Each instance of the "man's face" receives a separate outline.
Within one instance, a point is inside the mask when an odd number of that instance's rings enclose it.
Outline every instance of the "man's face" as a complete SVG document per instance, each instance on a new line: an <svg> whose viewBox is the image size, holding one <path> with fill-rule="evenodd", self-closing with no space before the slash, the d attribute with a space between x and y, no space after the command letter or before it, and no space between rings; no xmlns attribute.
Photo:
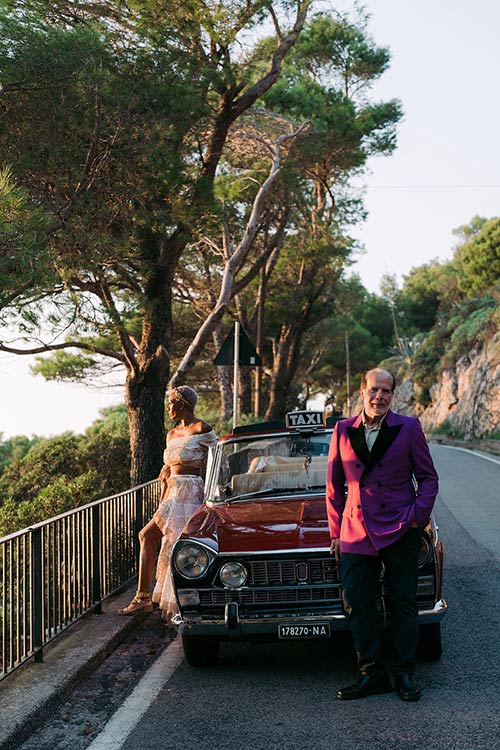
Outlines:
<svg viewBox="0 0 500 750"><path fill-rule="evenodd" d="M393 398L392 385L392 378L383 373L372 372L367 374L366 379L366 386L361 388L360 393L363 400L364 409L366 416L370 419L379 419L385 415L389 409Z"/></svg>

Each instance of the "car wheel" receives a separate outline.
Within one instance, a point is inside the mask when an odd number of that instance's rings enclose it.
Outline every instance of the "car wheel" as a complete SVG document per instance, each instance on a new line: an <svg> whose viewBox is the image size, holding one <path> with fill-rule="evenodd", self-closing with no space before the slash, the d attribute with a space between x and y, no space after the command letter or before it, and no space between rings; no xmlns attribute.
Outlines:
<svg viewBox="0 0 500 750"><path fill-rule="evenodd" d="M442 654L441 628L440 623L430 623L432 624L420 625L420 631L417 652L417 657L424 661L434 661L440 658Z"/></svg>
<svg viewBox="0 0 500 750"><path fill-rule="evenodd" d="M182 644L185 658L189 665L195 667L209 666L217 660L220 642L204 640L193 636L182 635Z"/></svg>

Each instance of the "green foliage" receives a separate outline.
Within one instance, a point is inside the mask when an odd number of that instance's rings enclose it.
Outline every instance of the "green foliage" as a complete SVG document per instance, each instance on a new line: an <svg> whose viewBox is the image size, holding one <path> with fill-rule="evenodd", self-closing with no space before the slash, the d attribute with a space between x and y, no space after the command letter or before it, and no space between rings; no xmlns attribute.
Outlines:
<svg viewBox="0 0 500 750"><path fill-rule="evenodd" d="M312 53L316 53L317 59L316 71L320 64L331 77L336 76L339 87L347 81L358 87L364 82L369 84L382 75L388 67L390 59L389 49L377 47L367 32L367 16L361 11L353 22L341 17L336 18L321 14L315 16L306 32L302 37L296 53L298 58L310 59Z"/></svg>
<svg viewBox="0 0 500 750"><path fill-rule="evenodd" d="M450 319L447 326L449 337L449 341L441 361L442 366L447 367L452 366L459 359L470 352L473 347L479 347L494 330L493 315L496 309L495 301L490 297L472 301L477 309L473 309L466 315L457 315ZM469 304L464 308L469 309L473 306Z"/></svg>
<svg viewBox="0 0 500 750"><path fill-rule="evenodd" d="M412 359L412 376L415 382L420 388L418 399L423 406L427 406L430 402L430 388L436 383L442 354L444 352L448 335L446 328L442 326L438 326L432 330L418 349Z"/></svg>
<svg viewBox="0 0 500 750"><path fill-rule="evenodd" d="M31 448L43 438L36 437L30 438L24 435L17 435L4 441L0 432L0 476L9 464L17 465Z"/></svg>
<svg viewBox="0 0 500 750"><path fill-rule="evenodd" d="M434 428L433 434L444 435L450 437L454 439L461 439L464 437L464 433L457 429L457 427L449 422L449 420L445 420L444 422L439 425L435 430Z"/></svg>
<svg viewBox="0 0 500 750"><path fill-rule="evenodd" d="M76 476L83 470L79 456L79 438L71 433L65 433L59 436L42 440L32 447L18 465L12 465L6 468L1 479L0 492L9 496L16 502L26 501L33 502L40 492L58 476Z"/></svg>
<svg viewBox="0 0 500 750"><path fill-rule="evenodd" d="M64 476L55 478L53 482L43 488L36 498L35 506L43 518L49 518L79 506L84 505L101 496L101 488L102 484L100 474L95 470L91 469L71 479Z"/></svg>
<svg viewBox="0 0 500 750"><path fill-rule="evenodd" d="M50 268L49 259L46 252L46 239L50 224L50 219L43 210L32 201L26 191L16 184L11 168L0 164L0 309L9 301L12 293L19 292L19 283L12 280L21 278L23 287L28 288L37 281L46 280Z"/></svg>
<svg viewBox="0 0 500 750"><path fill-rule="evenodd" d="M166 51L156 56L144 47L130 48L127 54L121 54L106 34L86 25L70 29L47 25L33 15L28 25L15 26L12 20L5 30L5 48L0 50L0 59L7 81L22 75L29 94L22 89L9 98L4 118L5 157L10 159L20 179L31 178L26 187L51 209L64 212L65 234L72 233L75 245L67 271L71 273L103 261L106 256L130 252L130 235L143 221L156 200L157 222L170 222L178 208L185 217L186 209L175 196L184 190L187 175L177 140L176 125L183 130L199 115L199 98L188 79L191 72L186 60L176 71ZM172 201L162 204L155 196L164 197L167 184ZM65 269L66 253L59 257L59 272ZM76 198L79 204L78 212L71 211ZM100 259L92 257L97 243ZM169 122L164 121L165 110L169 113Z"/></svg>
<svg viewBox="0 0 500 750"><path fill-rule="evenodd" d="M269 167L268 149L280 134L308 120L307 128L283 149L281 175L261 217L252 256L239 271L239 281L274 239L281 216L288 217L282 252L267 285L264 355L268 371L299 329L308 334L282 358L287 375L297 368L286 388L286 403L296 401L303 390L345 392L345 333L349 335L353 389L362 371L384 360L399 326L399 338L420 343L406 370L416 378L424 405L442 367L450 367L499 326L500 220L477 217L455 231L459 243L451 263L430 262L405 275L403 286L384 284L380 297L355 288L348 305L344 275L355 249L346 229L364 215L361 203L350 196L349 179L363 170L369 155L391 153L401 112L399 101L369 102L370 86L387 70L391 55L368 36L366 14L353 19L336 14L317 14L287 57L280 77L238 127L230 127L229 114L238 99L266 71L277 40L267 37L251 51L239 46L239 32L253 30L267 12L269 3L224 2L210 5L194 0L160 6L155 2L73 4L66 0L9 2L10 11L0 12L0 63L3 91L0 124L0 303L13 305L3 313L17 319L21 336L36 335L43 321L54 338L78 341L110 355L120 364L124 339L130 344L127 353L167 351L170 357L179 358L207 310L200 305L193 314L193 302L218 296L206 281L220 278L220 231L223 224L233 247L241 236L255 193ZM108 494L127 486L129 449L124 413L107 418L80 437L65 435L41 447L0 443L4 509L19 508L19 518L29 518L30 506L61 508L87 494ZM97 354L73 356L61 351L35 368L47 378L82 380L100 364ZM256 276L248 287L238 289L238 313L252 325L258 284ZM205 160L213 145L213 119L226 114L231 139L227 148L223 129L217 131L214 183ZM209 355L195 370L214 391ZM172 286L176 295L173 319L169 317ZM212 420L220 432L231 428L218 423L215 412ZM170 272L183 255L175 280ZM159 311L157 329L152 322L152 311ZM196 249L207 237L204 254Z"/></svg>
<svg viewBox="0 0 500 750"><path fill-rule="evenodd" d="M36 357L37 364L31 367L33 374L40 374L48 381L59 381L72 382L85 381L88 377L96 368L96 358L82 355L75 355L63 350L55 352L49 357Z"/></svg>
<svg viewBox="0 0 500 750"><path fill-rule="evenodd" d="M89 471L73 479L69 479L64 476L57 477L38 494L32 501L26 500L17 501L9 497L0 508L0 537L17 531L85 504L99 497L100 478L97 472Z"/></svg>
<svg viewBox="0 0 500 750"><path fill-rule="evenodd" d="M218 410L200 410L200 414L203 414L203 419L213 426L213 428L217 435L221 437L232 433L233 427L232 418L224 420L222 419ZM237 425L247 425L256 424L263 421L261 417L256 417L252 415L245 414L241 414Z"/></svg>
<svg viewBox="0 0 500 750"><path fill-rule="evenodd" d="M452 261L441 263L436 260L413 269L404 278L403 287L399 289L395 277L386 274L381 291L395 315L394 322L399 328L399 340L412 340L414 346L405 371L416 383L419 403L425 407L430 403L430 389L439 379L439 374L442 369L455 367L457 361L479 346L497 330L500 324L500 219L487 219L477 216L454 232L460 241Z"/></svg>
<svg viewBox="0 0 500 750"><path fill-rule="evenodd" d="M102 410L102 418L93 423L83 435L78 436L68 433L49 439L37 438L20 459L11 461L0 477L0 497L3 501L0 507L0 535L4 535L106 496L125 490L129 487L130 452L127 414L124 406ZM17 439L11 439L14 445Z"/></svg>
<svg viewBox="0 0 500 750"><path fill-rule="evenodd" d="M95 422L87 429L81 451L83 464L88 471L97 473L100 479L99 492L99 498L122 491L130 486L130 444L128 420L125 405L102 410L103 418Z"/></svg>
<svg viewBox="0 0 500 750"><path fill-rule="evenodd" d="M480 234L488 220L487 218L475 215L468 224L455 228L452 233L459 239L458 247L474 238L476 236Z"/></svg>
<svg viewBox="0 0 500 750"><path fill-rule="evenodd" d="M369 293L365 291L365 295L360 303L353 312L353 318L367 330L375 341L375 346L379 342L378 348L380 353L385 352L393 341L393 328L390 307L386 299L373 293Z"/></svg>
<svg viewBox="0 0 500 750"><path fill-rule="evenodd" d="M362 14L353 20L318 13L307 26L285 63L282 76L263 98L267 107L299 123L309 119L314 127L304 144L309 160L334 159L336 172L358 169L363 166L368 155L373 153L388 154L394 150L396 143L396 126L402 115L401 106L396 100L379 103L368 103L367 91L387 68L390 56L386 48L377 47L366 31L367 16Z"/></svg>
<svg viewBox="0 0 500 750"><path fill-rule="evenodd" d="M456 254L456 260L460 269L459 286L470 298L483 294L492 288L500 279L500 218L493 218L483 224L479 232L474 233L468 240L458 247Z"/></svg>
<svg viewBox="0 0 500 750"><path fill-rule="evenodd" d="M214 201L214 183L234 125L279 75L281 62L302 29L311 0L285 0L271 4L266 0L207 3L200 0L159 4L155 1L73 3L69 0L4 0L0 14L0 67L2 71L0 153L11 169L16 184L29 198L27 211L39 207L51 220L50 231L43 237L53 275L47 284L37 275L22 296L24 277L17 267L7 269L11 319L19 334L17 347L0 340L0 347L7 351L26 349L25 343L36 341L37 352L63 347L91 354L84 359L57 355L52 362L39 364L38 370L49 377L79 379L105 359L127 369L126 391L132 425L133 470L138 482L153 477L163 449L163 396L168 379L173 336L172 293L179 262L190 242L196 243L200 236L218 240L221 231L220 208ZM261 76L246 66L246 50L252 45L256 29L276 14L281 17ZM180 292L189 297L190 285Z"/></svg>
<svg viewBox="0 0 500 750"><path fill-rule="evenodd" d="M436 325L426 337L412 358L411 363L412 368L411 373L414 380L421 390L418 400L424 406L430 403L429 389L438 381L440 369L454 367L458 359L468 354L473 347L481 345L494 329L492 322L495 309L491 307L485 310L478 310L462 317L456 315L447 325Z"/></svg>
<svg viewBox="0 0 500 750"><path fill-rule="evenodd" d="M399 310L403 317L405 332L411 335L417 332L429 331L436 323L441 297L441 278L443 266L435 259L427 264L411 269L410 273L404 276L404 283L399 300Z"/></svg>

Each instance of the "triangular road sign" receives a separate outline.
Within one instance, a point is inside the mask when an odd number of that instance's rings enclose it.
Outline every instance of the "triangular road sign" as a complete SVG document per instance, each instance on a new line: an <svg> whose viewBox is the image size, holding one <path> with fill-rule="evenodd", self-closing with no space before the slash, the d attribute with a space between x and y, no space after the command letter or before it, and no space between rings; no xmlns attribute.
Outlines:
<svg viewBox="0 0 500 750"><path fill-rule="evenodd" d="M262 361L248 335L241 325L239 327L239 350L238 365L262 366ZM213 361L215 365L230 365L234 364L234 336L235 338L234 328L232 328Z"/></svg>

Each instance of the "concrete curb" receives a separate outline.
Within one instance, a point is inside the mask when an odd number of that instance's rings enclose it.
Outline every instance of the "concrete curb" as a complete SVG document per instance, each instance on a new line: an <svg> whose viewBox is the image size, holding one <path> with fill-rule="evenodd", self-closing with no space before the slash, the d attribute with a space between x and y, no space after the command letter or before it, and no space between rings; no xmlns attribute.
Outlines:
<svg viewBox="0 0 500 750"><path fill-rule="evenodd" d="M135 591L135 585L103 602L101 615L87 615L69 628L44 649L44 663L36 663L31 660L6 677L0 684L0 750L13 750L26 740L46 717L66 699L76 685L106 659L137 625L149 616L141 611L130 617L124 617L117 614L117 610L128 604Z"/></svg>
<svg viewBox="0 0 500 750"><path fill-rule="evenodd" d="M430 443L438 444L448 446L465 448L473 451L477 451L489 453L492 455L500 456L500 440L482 439L460 440L449 437L436 434L432 434L428 436Z"/></svg>

